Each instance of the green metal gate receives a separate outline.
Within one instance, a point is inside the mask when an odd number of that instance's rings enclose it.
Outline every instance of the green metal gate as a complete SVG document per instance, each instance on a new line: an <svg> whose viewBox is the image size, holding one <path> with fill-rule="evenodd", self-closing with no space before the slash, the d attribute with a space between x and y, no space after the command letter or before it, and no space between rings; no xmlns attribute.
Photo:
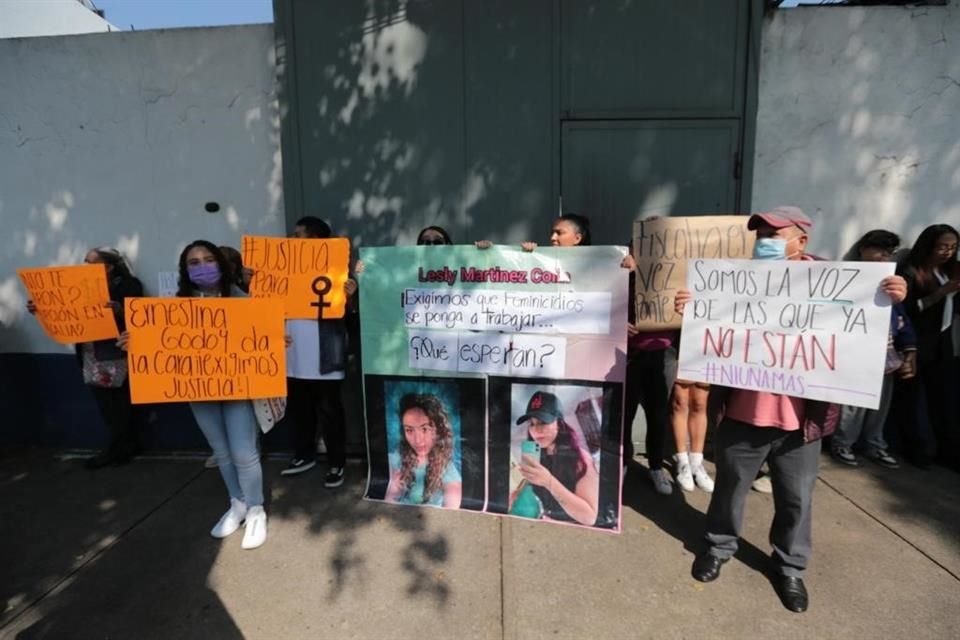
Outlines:
<svg viewBox="0 0 960 640"><path fill-rule="evenodd" d="M308 212L330 219L334 227L361 245L410 243L421 226L441 223L461 243L484 237L497 241L544 240L562 194L564 210L584 212L593 218L597 242L623 244L635 216L747 211L749 201L761 2L748 0L367 0L275 0L282 79L283 149L286 206L290 221Z"/></svg>

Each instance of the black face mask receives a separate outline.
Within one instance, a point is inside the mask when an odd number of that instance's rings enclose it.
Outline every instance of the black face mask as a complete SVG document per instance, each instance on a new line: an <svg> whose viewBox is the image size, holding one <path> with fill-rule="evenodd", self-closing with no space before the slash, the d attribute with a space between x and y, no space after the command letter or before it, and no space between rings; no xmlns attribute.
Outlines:
<svg viewBox="0 0 960 640"><path fill-rule="evenodd" d="M423 240L418 243L420 245L434 246L435 245L444 245L447 243L442 239L429 239L427 240Z"/></svg>

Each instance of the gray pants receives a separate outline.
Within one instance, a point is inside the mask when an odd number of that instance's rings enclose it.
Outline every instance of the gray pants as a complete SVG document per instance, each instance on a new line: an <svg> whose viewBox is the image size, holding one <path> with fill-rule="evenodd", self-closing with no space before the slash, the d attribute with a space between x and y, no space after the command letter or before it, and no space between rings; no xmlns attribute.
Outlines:
<svg viewBox="0 0 960 640"><path fill-rule="evenodd" d="M892 374L884 375L879 406L877 410L871 410L860 407L843 406L841 412L841 419L831 444L833 448L851 448L862 438L869 454L877 450L886 450L887 446L883 434L884 428L890 408L894 384Z"/></svg>
<svg viewBox="0 0 960 640"><path fill-rule="evenodd" d="M710 546L709 553L721 559L728 559L736 553L741 531L745 498L763 463L767 461L771 474L775 512L769 536L777 571L783 575L801 577L811 555L812 492L817 475L820 451L820 440L805 444L802 431L786 431L776 428L757 427L726 418L717 429L714 438L716 453L716 483L708 511L706 540Z"/></svg>

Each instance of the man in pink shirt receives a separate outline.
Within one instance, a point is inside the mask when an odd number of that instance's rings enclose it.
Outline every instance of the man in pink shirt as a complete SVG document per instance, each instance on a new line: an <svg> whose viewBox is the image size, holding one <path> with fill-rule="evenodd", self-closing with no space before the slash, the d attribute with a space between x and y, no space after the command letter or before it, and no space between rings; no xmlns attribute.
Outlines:
<svg viewBox="0 0 960 640"><path fill-rule="evenodd" d="M716 461L716 483L706 518L708 549L697 556L692 567L693 578L708 583L719 577L721 566L736 553L741 530L745 497L765 460L770 468L775 510L769 538L773 549L773 583L784 606L793 612L804 612L808 606L808 595L802 578L811 554L812 494L818 471L821 439L835 430L840 415L838 405L777 394L711 386L710 405L718 419L714 442ZM815 260L805 253L812 222L798 207L782 206L768 212L751 215L747 227L757 233L753 259ZM898 276L890 276L879 285L896 304L906 297L906 282ZM674 303L679 314L691 298L690 291L680 290Z"/></svg>

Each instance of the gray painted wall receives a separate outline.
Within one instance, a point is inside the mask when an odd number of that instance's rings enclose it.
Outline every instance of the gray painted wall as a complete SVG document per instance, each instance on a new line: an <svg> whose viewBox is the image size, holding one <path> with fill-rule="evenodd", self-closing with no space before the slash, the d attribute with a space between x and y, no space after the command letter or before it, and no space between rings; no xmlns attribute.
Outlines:
<svg viewBox="0 0 960 640"><path fill-rule="evenodd" d="M826 257L841 257L864 232L881 227L900 233L908 247L924 227L937 223L960 224L960 6L954 1L949 6L848 8L844 7L808 7L777 11L764 28L761 70L754 199L759 208L790 202L802 206L817 222L810 248Z"/></svg>

